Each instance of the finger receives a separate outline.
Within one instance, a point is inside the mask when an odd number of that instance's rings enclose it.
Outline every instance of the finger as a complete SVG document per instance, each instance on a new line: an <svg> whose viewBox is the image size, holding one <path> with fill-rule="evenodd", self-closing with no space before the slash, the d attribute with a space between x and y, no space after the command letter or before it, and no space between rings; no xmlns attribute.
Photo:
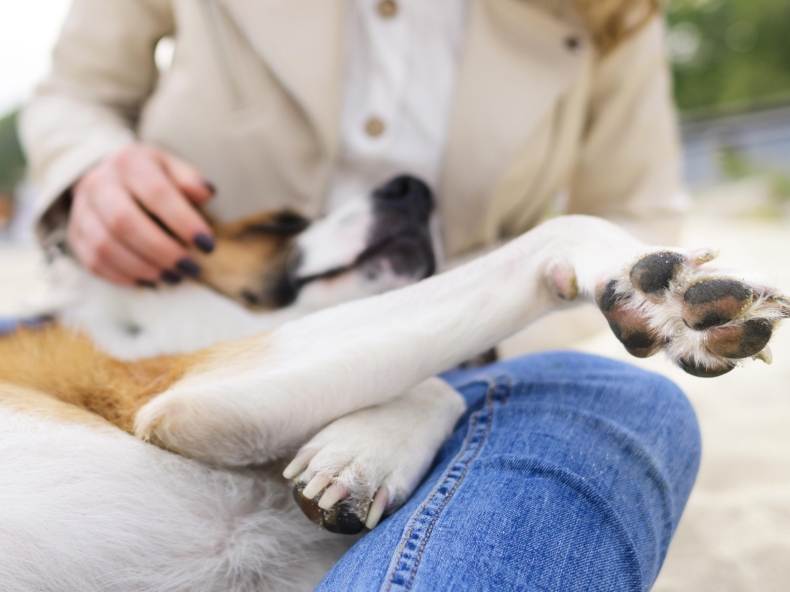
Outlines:
<svg viewBox="0 0 790 592"><path fill-rule="evenodd" d="M112 264L103 258L100 251L96 250L94 242L97 237L106 236L106 231L101 223L93 213L78 202L75 202L68 230L68 239L70 247L84 267L94 274L118 285L130 285L134 282L134 278L114 268Z"/></svg>
<svg viewBox="0 0 790 592"><path fill-rule="evenodd" d="M133 253L155 268L159 273L176 268L178 263L188 259L187 251L148 217L130 195L117 186L104 188L91 195L92 210L99 218L109 234Z"/></svg>
<svg viewBox="0 0 790 592"><path fill-rule="evenodd" d="M157 157L163 168L167 174L174 183L194 204L203 205L213 197L216 190L212 183L208 182L199 170L184 160L162 151L156 151Z"/></svg>
<svg viewBox="0 0 790 592"><path fill-rule="evenodd" d="M113 237L105 227L100 222L97 215L91 211L90 216L96 216L98 228L85 240L101 261L126 277L131 278L138 284L142 283L155 284L160 278L161 270L148 262Z"/></svg>
<svg viewBox="0 0 790 592"><path fill-rule="evenodd" d="M156 160L139 158L129 160L127 166L121 170L121 182L141 204L186 244L193 244L197 236L211 236L211 229L184 194L176 186Z"/></svg>

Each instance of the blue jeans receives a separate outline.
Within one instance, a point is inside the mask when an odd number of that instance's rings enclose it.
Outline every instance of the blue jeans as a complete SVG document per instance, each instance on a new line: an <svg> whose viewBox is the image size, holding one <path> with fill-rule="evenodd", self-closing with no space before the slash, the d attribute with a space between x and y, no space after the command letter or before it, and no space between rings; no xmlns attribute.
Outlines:
<svg viewBox="0 0 790 592"><path fill-rule="evenodd" d="M318 587L319 591L399 592L404 591L605 591L620 592L649 590L657 576L693 484L700 460L700 436L695 414L681 390L665 378L616 361L577 353L555 352L528 356L478 369L450 372L443 377L465 397L470 407L439 454L431 472L406 505L359 541L335 566Z"/></svg>

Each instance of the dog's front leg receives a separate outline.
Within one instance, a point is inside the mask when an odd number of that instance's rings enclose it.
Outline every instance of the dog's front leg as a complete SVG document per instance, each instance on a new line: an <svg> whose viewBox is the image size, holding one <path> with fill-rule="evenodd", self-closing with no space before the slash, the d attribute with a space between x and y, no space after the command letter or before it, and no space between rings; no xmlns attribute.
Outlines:
<svg viewBox="0 0 790 592"><path fill-rule="evenodd" d="M350 412L391 400L418 383L456 365L526 326L529 322L579 296L596 299L616 333L635 355L645 355L663 348L684 368L702 375L733 367L735 359L761 353L776 321L785 315L789 304L767 282L738 275L709 272L700 267L710 253L646 247L610 223L595 218L576 216L553 219L496 251L462 267L394 292L342 305L289 323L270 335L215 348L204 363L188 373L185 378L141 409L137 416L136 433L187 455L223 464L244 465L270 461L299 446L327 423Z"/></svg>
<svg viewBox="0 0 790 592"><path fill-rule="evenodd" d="M216 347L208 351L203 363L195 367L179 382L143 407L137 414L134 431L140 436L186 456L224 465L241 466L272 461L295 449L328 423L349 413L394 399L415 385L487 349L557 303L542 276L556 230L545 225L505 247L463 267L397 291L335 307L289 323L268 335Z"/></svg>

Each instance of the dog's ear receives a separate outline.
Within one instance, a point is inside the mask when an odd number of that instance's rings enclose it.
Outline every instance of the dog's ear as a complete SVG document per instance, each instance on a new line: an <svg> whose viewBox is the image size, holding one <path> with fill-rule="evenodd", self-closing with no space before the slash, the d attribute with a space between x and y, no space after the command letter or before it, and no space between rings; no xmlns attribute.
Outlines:
<svg viewBox="0 0 790 592"><path fill-rule="evenodd" d="M272 216L267 220L260 220L246 227L245 231L251 233L259 233L285 235L293 235L298 234L305 230L309 225L310 221L302 216L290 210L286 210Z"/></svg>

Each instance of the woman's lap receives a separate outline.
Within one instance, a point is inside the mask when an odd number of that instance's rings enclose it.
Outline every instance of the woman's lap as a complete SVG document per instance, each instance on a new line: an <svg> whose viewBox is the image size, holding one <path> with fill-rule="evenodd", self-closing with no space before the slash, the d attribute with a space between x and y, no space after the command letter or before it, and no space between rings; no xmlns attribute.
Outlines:
<svg viewBox="0 0 790 592"><path fill-rule="evenodd" d="M699 433L694 413L682 392L666 379L622 363L583 354L560 352L534 355L477 369L448 373L444 378L464 395L471 406L438 456L432 472L407 504L357 543L327 576L317 590L399 591L404 590L579 590L624 591L649 589L656 577L697 473L700 452Z"/></svg>

